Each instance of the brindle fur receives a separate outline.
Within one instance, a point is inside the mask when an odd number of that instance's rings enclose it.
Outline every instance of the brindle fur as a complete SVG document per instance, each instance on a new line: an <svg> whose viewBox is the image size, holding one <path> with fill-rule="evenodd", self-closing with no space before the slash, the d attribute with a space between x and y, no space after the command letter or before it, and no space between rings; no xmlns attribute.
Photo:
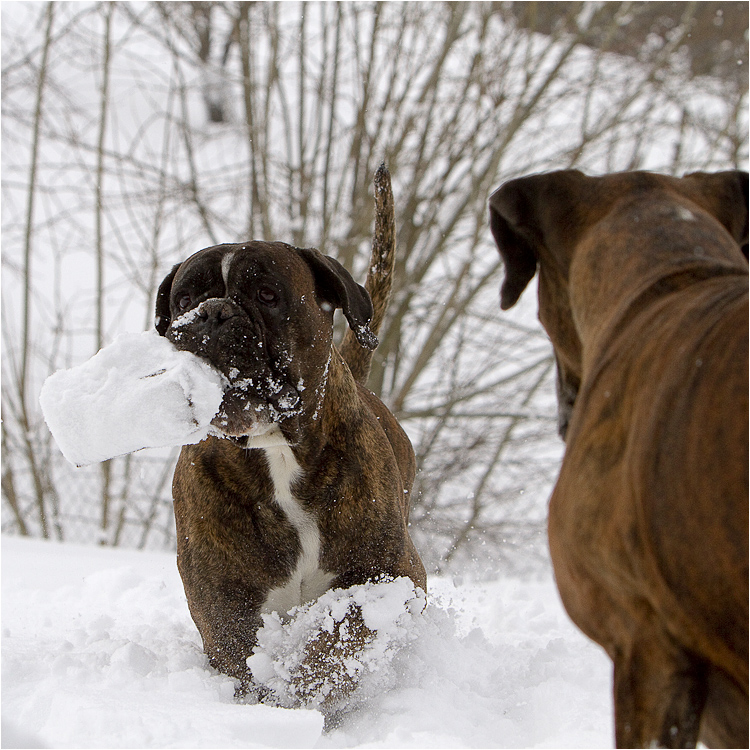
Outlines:
<svg viewBox="0 0 750 750"><path fill-rule="evenodd" d="M265 449L252 447L254 438L246 438L258 419L273 419L301 470L291 487L295 500L316 522L320 538L319 567L332 577L328 588L346 587L382 576L409 576L418 587L426 588L425 570L408 532L409 503L416 465L410 440L384 404L355 379L332 341L333 308L342 308L362 350L371 350L377 342L371 329L372 305L367 294L338 263L314 250L297 249L282 243L250 242L206 248L174 268L163 282L157 298L157 329L178 347L205 357L232 381L214 425L229 437L213 437L182 449L173 480L178 562L190 610L212 666L240 681L241 692L253 683L246 661L256 643L256 631L261 625L261 609L270 590L283 586L295 568L302 549L299 534L277 502ZM258 285L274 286L282 299L271 312L258 302ZM209 298L201 314L189 314ZM241 385L252 376L253 388ZM183 310L179 301L190 300Z"/></svg>
<svg viewBox="0 0 750 750"><path fill-rule="evenodd" d="M490 199L491 228L507 269L500 300L504 309L511 307L539 268L539 316L552 341L558 365L561 427L566 440L565 456L549 508L549 541L556 579L565 607L577 626L607 650L614 663L615 726L617 747L689 747L699 741L719 747L748 747L748 265L740 249L748 247L747 173L693 174L680 179L640 172L590 178L574 170L516 179L500 188Z"/></svg>

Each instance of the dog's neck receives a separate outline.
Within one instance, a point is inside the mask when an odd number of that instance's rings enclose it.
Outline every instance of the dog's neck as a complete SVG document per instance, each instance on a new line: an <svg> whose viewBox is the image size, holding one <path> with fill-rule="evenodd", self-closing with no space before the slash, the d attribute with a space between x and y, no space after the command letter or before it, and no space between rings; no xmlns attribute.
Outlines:
<svg viewBox="0 0 750 750"><path fill-rule="evenodd" d="M324 376L316 387L316 400L308 406L307 413L295 418L295 424L284 426L280 423L257 424L249 434L232 439L237 445L247 450L256 449L272 450L277 449L303 448L303 456L306 452L305 448L315 451L320 448L320 439L336 444L345 439L340 434L340 425L347 422L348 417L355 419L360 408L357 385L346 363L336 348L331 346L331 355ZM323 416L331 411L322 408L325 400L330 400L337 405L335 409L337 416L332 423ZM318 436L318 440L311 439L314 435ZM348 416L342 419L342 413Z"/></svg>
<svg viewBox="0 0 750 750"><path fill-rule="evenodd" d="M666 289L678 290L692 281L732 272L748 273L732 238L724 232L714 218L696 208L691 212L670 195L657 197L650 204L632 203L619 206L593 228L579 245L569 271L570 305L576 330L582 345L585 371L585 360L598 357L600 342L610 340L614 329L620 326L633 309L642 310L644 301L653 291L655 299L660 299ZM656 249L647 255L640 251L645 244ZM699 244L711 241L711 254ZM665 227L669 230L670 242L664 240Z"/></svg>

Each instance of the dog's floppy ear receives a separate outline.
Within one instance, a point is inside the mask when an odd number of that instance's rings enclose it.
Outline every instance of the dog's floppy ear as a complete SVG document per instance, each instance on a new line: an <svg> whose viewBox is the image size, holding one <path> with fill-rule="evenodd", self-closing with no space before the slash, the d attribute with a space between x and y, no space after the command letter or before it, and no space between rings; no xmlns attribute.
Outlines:
<svg viewBox="0 0 750 750"><path fill-rule="evenodd" d="M749 190L749 177L748 172L738 170L734 173L736 181L738 182L741 191L740 198L740 203L738 210L740 216L744 215L744 224L739 242L746 260L749 256L748 236L749 220L748 206L750 201Z"/></svg>
<svg viewBox="0 0 750 750"><path fill-rule="evenodd" d="M538 260L528 229L522 228L523 205L525 198L524 191L525 183L523 178L507 183L494 192L489 199L490 226L494 239L503 261L505 274L501 289L501 309L506 310L513 306L535 274Z"/></svg>
<svg viewBox="0 0 750 750"><path fill-rule="evenodd" d="M545 261L551 261L564 268L569 261L567 254L580 230L578 205L592 198L590 180L578 170L561 170L553 172L536 174L509 181L493 193L489 199L490 227L505 267L505 276L501 289L501 309L506 310L513 306L535 274L541 253L545 253Z"/></svg>
<svg viewBox="0 0 750 750"><path fill-rule="evenodd" d="M740 242L740 246L746 259L749 259L749 238L748 234L749 220L748 206L750 201L749 190L749 177L748 172L742 171L736 171L735 175L741 190L741 197L740 216L744 211L744 225Z"/></svg>
<svg viewBox="0 0 750 750"><path fill-rule="evenodd" d="M318 293L321 299L332 304L334 308L341 308L360 345L367 349L374 350L378 344L378 340L368 326L373 314L373 306L369 295L362 285L357 284L346 269L334 259L312 248L297 250L313 272Z"/></svg>
<svg viewBox="0 0 750 750"><path fill-rule="evenodd" d="M155 327L157 331L161 336L165 336L171 322L170 299L172 283L181 263L177 263L171 270L161 283L157 292L155 310Z"/></svg>
<svg viewBox="0 0 750 750"><path fill-rule="evenodd" d="M740 246L746 258L748 257L748 173L740 170L730 170L716 173L697 172L688 174L684 178L694 183L700 194L698 201L723 225Z"/></svg>

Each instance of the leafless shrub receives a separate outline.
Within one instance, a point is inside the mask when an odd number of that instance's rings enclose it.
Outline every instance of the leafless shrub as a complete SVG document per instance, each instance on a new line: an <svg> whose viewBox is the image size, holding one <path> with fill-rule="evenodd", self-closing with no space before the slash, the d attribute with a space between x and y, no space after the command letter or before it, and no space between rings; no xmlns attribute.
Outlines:
<svg viewBox="0 0 750 750"><path fill-rule="evenodd" d="M396 412L415 444L421 467L412 530L432 569L526 565L542 553L545 504L562 450L555 437L551 350L535 319L532 295L512 314L500 316L496 301L501 266L486 227L486 198L499 183L522 173L573 166L595 172L644 167L673 172L747 164L747 91L734 78L696 78L681 51L700 4L686 3L665 39L645 35L626 60L616 45L649 3L561 3L557 20L539 33L502 3L224 3L82 4L3 4L3 530L24 534L142 546L172 545L169 480L173 455L143 453L113 460L103 469L72 470L61 460L41 418L36 397L46 374L84 360L120 332L150 326L155 288L171 263L208 244L254 237L318 247L364 278L372 225L372 175L384 159L393 176L398 232L398 261L393 296L369 384Z"/></svg>

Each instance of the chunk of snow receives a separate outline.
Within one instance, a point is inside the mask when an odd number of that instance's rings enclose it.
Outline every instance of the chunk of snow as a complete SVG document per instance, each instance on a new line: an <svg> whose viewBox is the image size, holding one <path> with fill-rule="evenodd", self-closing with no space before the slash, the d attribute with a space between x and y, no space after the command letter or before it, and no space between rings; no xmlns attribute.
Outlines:
<svg viewBox="0 0 750 750"><path fill-rule="evenodd" d="M179 351L165 338L154 332L121 335L86 362L70 369L56 372L45 381L40 394L40 402L46 422L65 458L79 467L142 449L200 443L208 434L210 423L218 411L227 382L223 375L205 361L189 352Z"/></svg>

